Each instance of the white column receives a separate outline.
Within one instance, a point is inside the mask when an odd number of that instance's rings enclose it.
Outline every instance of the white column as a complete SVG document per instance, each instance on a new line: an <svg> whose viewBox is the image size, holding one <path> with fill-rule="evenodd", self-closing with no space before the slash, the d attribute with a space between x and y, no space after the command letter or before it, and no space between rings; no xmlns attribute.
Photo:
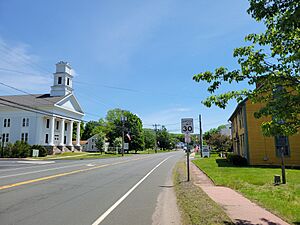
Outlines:
<svg viewBox="0 0 300 225"><path fill-rule="evenodd" d="M60 141L59 146L64 146L64 138L65 134L64 136L65 126L65 119L63 119L61 120L60 133Z"/></svg>
<svg viewBox="0 0 300 225"><path fill-rule="evenodd" d="M49 137L49 144L50 146L54 146L54 129L55 121L55 117L50 117L50 122L49 126L50 124L49 130L50 128Z"/></svg>
<svg viewBox="0 0 300 225"><path fill-rule="evenodd" d="M72 141L73 127L73 122L75 122L71 120L69 124L70 126L69 127L68 134L68 138L67 145L70 146L74 146L72 145Z"/></svg>
<svg viewBox="0 0 300 225"><path fill-rule="evenodd" d="M80 146L80 122L77 122L77 126L76 139L76 146Z"/></svg>

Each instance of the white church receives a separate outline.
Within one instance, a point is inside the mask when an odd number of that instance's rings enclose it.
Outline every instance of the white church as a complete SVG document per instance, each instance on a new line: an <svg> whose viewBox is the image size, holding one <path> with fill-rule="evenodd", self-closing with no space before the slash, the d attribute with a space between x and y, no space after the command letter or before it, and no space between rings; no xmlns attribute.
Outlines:
<svg viewBox="0 0 300 225"><path fill-rule="evenodd" d="M54 74L54 82L51 88L50 94L15 95L9 96L0 96L0 130L1 138L5 145L7 143L13 143L18 140L24 141L31 145L37 144L44 146L48 149L49 154L57 153L67 151L80 150L80 123L84 115L84 113L78 101L74 95L72 81L73 77L72 73L72 69L69 63L61 61L56 64L56 71ZM75 123L77 124L76 135L76 143L72 142L73 127Z"/></svg>

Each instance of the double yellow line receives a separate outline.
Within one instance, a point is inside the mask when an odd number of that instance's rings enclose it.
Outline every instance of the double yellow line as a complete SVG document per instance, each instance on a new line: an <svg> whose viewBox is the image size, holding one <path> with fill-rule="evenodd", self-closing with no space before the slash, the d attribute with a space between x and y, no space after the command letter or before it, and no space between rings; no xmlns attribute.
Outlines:
<svg viewBox="0 0 300 225"><path fill-rule="evenodd" d="M143 159L150 157L150 156L146 157L145 157L134 159L118 162L109 164L105 164L88 168L84 169L80 169L68 172L62 173L44 177L39 178L30 180L28 180L16 183L0 186L0 190L3 190L23 185L34 183L41 181L49 180L52 179L69 175L92 170L109 166L126 163L132 161Z"/></svg>

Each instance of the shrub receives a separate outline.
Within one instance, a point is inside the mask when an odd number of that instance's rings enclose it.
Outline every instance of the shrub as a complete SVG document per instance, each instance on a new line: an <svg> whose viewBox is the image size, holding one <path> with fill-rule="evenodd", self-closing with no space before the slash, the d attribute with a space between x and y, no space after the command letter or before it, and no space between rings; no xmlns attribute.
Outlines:
<svg viewBox="0 0 300 225"><path fill-rule="evenodd" d="M48 152L46 148L44 146L38 145L32 145L31 147L31 151L30 156L32 156L32 150L35 149L39 150L39 157L43 157L47 156Z"/></svg>
<svg viewBox="0 0 300 225"><path fill-rule="evenodd" d="M14 142L16 143L11 146L11 157L20 158L25 158L29 156L30 154L30 145L25 142L21 141L17 140L19 141Z"/></svg>
<svg viewBox="0 0 300 225"><path fill-rule="evenodd" d="M227 160L233 164L233 165L240 166L246 166L248 164L247 159L239 155L235 154L227 154Z"/></svg>

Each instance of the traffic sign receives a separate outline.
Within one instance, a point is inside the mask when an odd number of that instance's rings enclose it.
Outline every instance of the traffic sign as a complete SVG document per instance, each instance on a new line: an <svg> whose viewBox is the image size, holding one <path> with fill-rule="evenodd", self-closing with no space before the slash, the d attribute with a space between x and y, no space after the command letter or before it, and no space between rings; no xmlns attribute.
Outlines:
<svg viewBox="0 0 300 225"><path fill-rule="evenodd" d="M194 132L193 119L194 118L185 118L181 119L181 132L187 134L192 133Z"/></svg>

